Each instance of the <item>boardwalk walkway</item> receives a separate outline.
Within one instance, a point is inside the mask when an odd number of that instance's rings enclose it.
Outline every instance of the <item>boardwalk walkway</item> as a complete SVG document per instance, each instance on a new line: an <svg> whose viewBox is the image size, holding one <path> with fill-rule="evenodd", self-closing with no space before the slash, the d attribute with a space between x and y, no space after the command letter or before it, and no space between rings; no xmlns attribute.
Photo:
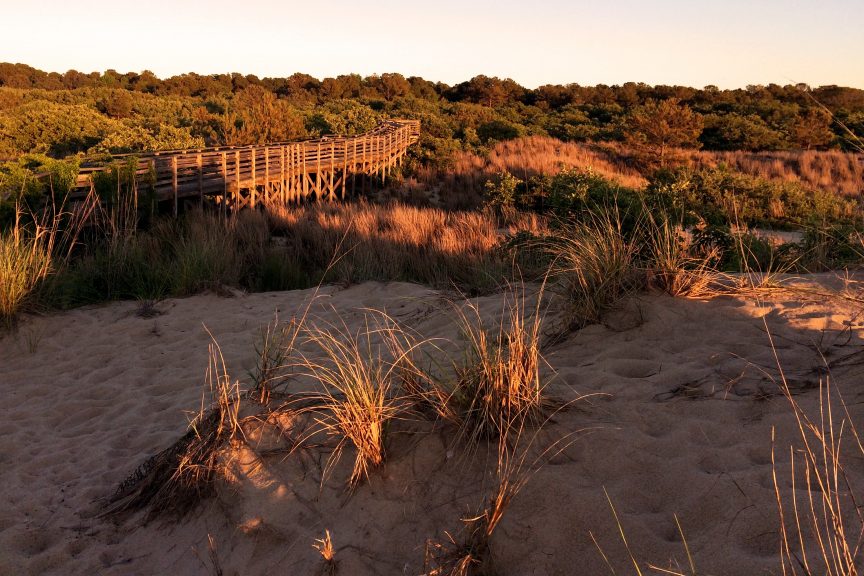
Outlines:
<svg viewBox="0 0 864 576"><path fill-rule="evenodd" d="M330 200L345 198L349 185L354 193L359 176L371 178L384 178L391 168L400 164L409 146L419 140L420 122L412 120L387 120L370 132L356 137L329 137L313 140L240 147L222 147L186 150L163 151L137 156L139 181L148 181L158 201L173 201L175 215L181 200L211 198L221 205L234 209L253 207L262 202L288 203L311 198ZM100 166L81 169L72 197L84 197L93 186L92 175L107 168Z"/></svg>

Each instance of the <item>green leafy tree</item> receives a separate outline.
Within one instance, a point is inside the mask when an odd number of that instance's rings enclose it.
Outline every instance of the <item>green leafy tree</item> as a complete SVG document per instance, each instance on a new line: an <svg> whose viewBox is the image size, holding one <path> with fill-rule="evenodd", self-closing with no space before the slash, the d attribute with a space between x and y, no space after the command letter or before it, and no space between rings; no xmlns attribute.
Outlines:
<svg viewBox="0 0 864 576"><path fill-rule="evenodd" d="M786 148L787 146L783 133L769 126L762 118L754 114L746 116L742 116L736 113L728 113L722 115L712 114L705 116L705 128L700 139L706 148L714 150L738 150L757 151Z"/></svg>
<svg viewBox="0 0 864 576"><path fill-rule="evenodd" d="M670 150L676 148L699 148L701 144L698 139L703 129L703 120L701 115L691 110L688 106L680 104L676 98L659 101L652 100L643 105L633 108L625 120L625 141L637 148L647 152L658 162L661 167L665 166Z"/></svg>
<svg viewBox="0 0 864 576"><path fill-rule="evenodd" d="M831 143L834 137L831 127L832 119L830 113L820 109L812 108L802 115L797 117L791 128L791 138L793 142L802 148L809 150L813 148L823 147Z"/></svg>

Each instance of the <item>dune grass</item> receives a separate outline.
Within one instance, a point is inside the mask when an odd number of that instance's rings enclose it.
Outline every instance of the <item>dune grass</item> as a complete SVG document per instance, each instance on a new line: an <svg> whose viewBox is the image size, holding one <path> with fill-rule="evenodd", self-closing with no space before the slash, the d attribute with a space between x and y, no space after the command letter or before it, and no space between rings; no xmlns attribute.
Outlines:
<svg viewBox="0 0 864 576"><path fill-rule="evenodd" d="M214 341L209 347L209 359L201 405L184 435L169 447L148 459L120 484L105 506L103 514L108 515L147 509L147 518L151 519L165 513L181 516L194 508L212 492L222 466L221 456L223 449L233 441L244 437L240 412L242 398L239 381L231 379L218 344Z"/></svg>
<svg viewBox="0 0 864 576"><path fill-rule="evenodd" d="M406 400L400 389L400 383L412 354L423 342L417 342L391 318L383 312L369 311L362 328L353 333L345 324L324 324L308 323L303 329L304 345L313 347L315 355L301 354L298 363L300 370L317 382L319 390L311 395L315 405L310 409L322 430L338 440L321 477L324 482L348 445L356 450L352 473L348 481L349 487L354 488L384 462L386 450L386 438L390 421L405 414Z"/></svg>
<svg viewBox="0 0 864 576"><path fill-rule="evenodd" d="M457 416L462 439L470 446L475 446L482 440L499 438L515 427L522 427L527 422L537 422L541 419L545 396L539 370L544 362L540 349L542 315L541 306L543 292L541 288L535 308L527 308L525 286L505 292L498 321L491 329L484 325L480 310L475 303L469 302L455 310L462 337L467 345L466 359L455 367L456 385L445 394L450 413Z"/></svg>
<svg viewBox="0 0 864 576"><path fill-rule="evenodd" d="M0 230L0 326L10 327L15 321L19 313L28 307L40 304L41 290L52 275L66 269L84 223L89 219L95 206L92 195L71 211L66 211L63 205L46 207L41 213L25 212L21 206L16 206L14 222L8 230Z"/></svg>
<svg viewBox="0 0 864 576"><path fill-rule="evenodd" d="M585 221L563 225L560 232L546 240L545 247L552 257L550 276L556 280L567 307L564 331L571 330L601 321L604 313L623 297L644 285L644 276L640 274L637 259L639 246L633 240L636 234L625 234L621 216L614 208L600 213L590 215Z"/></svg>
<svg viewBox="0 0 864 576"><path fill-rule="evenodd" d="M862 493L861 486L854 484L846 469L864 455L864 449L858 429L852 420L845 400L830 378L820 379L817 411L812 415L804 409L789 385L769 332L779 373L778 385L795 418L798 434L797 443L789 445L789 455L791 486L788 492L782 489L778 476L776 434L772 427L772 471L780 528L780 557L783 574L798 575L824 574L832 576L858 576L861 572L861 564L864 557L864 520L858 499Z"/></svg>
<svg viewBox="0 0 864 576"><path fill-rule="evenodd" d="M50 228L45 228L37 224L30 231L17 222L9 232L0 232L0 325L10 326L16 316L32 297L34 290L52 271L52 248L54 233Z"/></svg>

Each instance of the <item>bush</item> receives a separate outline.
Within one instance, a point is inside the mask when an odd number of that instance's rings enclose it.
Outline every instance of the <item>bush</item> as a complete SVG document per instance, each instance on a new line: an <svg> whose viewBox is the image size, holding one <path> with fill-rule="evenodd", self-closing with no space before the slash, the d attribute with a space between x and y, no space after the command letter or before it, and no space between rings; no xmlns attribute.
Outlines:
<svg viewBox="0 0 864 576"><path fill-rule="evenodd" d="M78 160L59 161L40 154L26 154L13 161L0 165L0 230L6 228L13 222L17 205L23 204L25 211L36 213L48 202L56 206L64 203L67 195L74 185L78 172Z"/></svg>
<svg viewBox="0 0 864 576"><path fill-rule="evenodd" d="M522 196L519 192L520 185L524 183L520 180L508 172L504 171L498 173L493 180L488 180L485 185L484 195L487 203L495 207L513 207L521 203Z"/></svg>
<svg viewBox="0 0 864 576"><path fill-rule="evenodd" d="M646 192L646 199L650 205L663 207L673 213L680 214L690 223L703 219L714 225L744 224L757 226L764 225L785 227L805 224L811 222L834 221L841 219L847 210L844 202L835 196L820 190L809 189L796 182L770 180L733 171L724 166L695 170L687 168L657 171L652 177Z"/></svg>
<svg viewBox="0 0 864 576"><path fill-rule="evenodd" d="M620 219L623 233L629 234L635 229L642 210L642 201L636 192L598 174L589 168L585 170L575 169L564 169L548 180L548 191L545 195L548 206L557 216L583 221L592 221L595 215L613 211ZM542 195L535 190L534 195Z"/></svg>

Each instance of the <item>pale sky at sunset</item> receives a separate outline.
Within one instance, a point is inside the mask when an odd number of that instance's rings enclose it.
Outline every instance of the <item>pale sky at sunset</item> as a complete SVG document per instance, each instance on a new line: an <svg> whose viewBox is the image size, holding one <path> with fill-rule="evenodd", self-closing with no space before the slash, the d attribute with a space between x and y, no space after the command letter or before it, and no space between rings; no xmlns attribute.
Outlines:
<svg viewBox="0 0 864 576"><path fill-rule="evenodd" d="M303 71L319 78L347 73L399 72L454 84L480 74L511 78L528 87L549 83L618 84L631 80L650 84L715 85L726 88L773 83L837 84L864 88L864 0L521 0L424 0L327 1L255 0L155 0L139 2L92 0L0 0L0 61L24 63L48 71L141 71L147 68L161 77L192 71L203 74L229 72L277 77Z"/></svg>

